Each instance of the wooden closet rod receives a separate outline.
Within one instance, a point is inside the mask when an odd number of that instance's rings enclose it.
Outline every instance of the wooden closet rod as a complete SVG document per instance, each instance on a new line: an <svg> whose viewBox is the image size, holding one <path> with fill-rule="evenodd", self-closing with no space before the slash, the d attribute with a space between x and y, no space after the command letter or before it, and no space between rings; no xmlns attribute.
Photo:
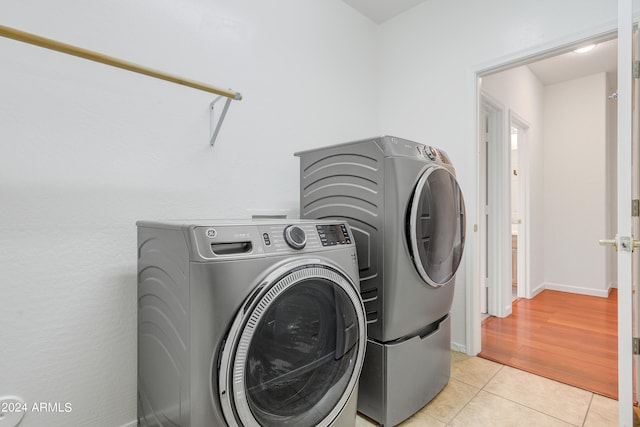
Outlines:
<svg viewBox="0 0 640 427"><path fill-rule="evenodd" d="M236 100L241 100L242 96L240 93L230 90L221 89L211 85L169 74L133 63L99 53L32 34L8 27L0 25L0 36L16 40L49 49L97 62L167 81L185 86L212 93Z"/></svg>

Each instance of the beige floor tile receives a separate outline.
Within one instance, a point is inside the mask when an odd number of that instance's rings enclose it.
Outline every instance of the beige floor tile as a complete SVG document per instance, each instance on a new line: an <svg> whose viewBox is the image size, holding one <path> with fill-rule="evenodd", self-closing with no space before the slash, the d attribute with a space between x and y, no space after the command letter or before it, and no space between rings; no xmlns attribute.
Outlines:
<svg viewBox="0 0 640 427"><path fill-rule="evenodd" d="M528 426L543 427L570 427L571 425L548 415L543 414L539 412L495 395L482 391L448 424L452 427L523 427Z"/></svg>
<svg viewBox="0 0 640 427"><path fill-rule="evenodd" d="M356 417L356 422L355 427L367 427L376 426L376 424L372 423L367 419L363 417L358 414Z"/></svg>
<svg viewBox="0 0 640 427"><path fill-rule="evenodd" d="M591 404L588 411L584 427L613 427L618 426L619 421L618 414L618 401L594 394Z"/></svg>
<svg viewBox="0 0 640 427"><path fill-rule="evenodd" d="M584 422L591 399L592 393L522 371L505 366L494 376L484 388L484 390L491 393L570 423L579 426Z"/></svg>
<svg viewBox="0 0 640 427"><path fill-rule="evenodd" d="M503 365L484 359L476 357L468 357L470 358L462 359L452 364L451 371L451 377L470 385L480 388L484 387L495 374L501 369Z"/></svg>
<svg viewBox="0 0 640 427"><path fill-rule="evenodd" d="M446 424L433 418L429 416L424 413L419 412L405 421L398 425L398 427L446 427ZM356 422L355 427L375 427L378 425L370 421L365 417L358 415L356 418Z"/></svg>
<svg viewBox="0 0 640 427"><path fill-rule="evenodd" d="M452 365L454 365L459 362L462 361L469 359L474 358L474 356L471 356L461 352L455 351L451 351L451 359Z"/></svg>
<svg viewBox="0 0 640 427"><path fill-rule="evenodd" d="M430 416L423 412L418 412L418 413L401 423L398 427L445 427L446 424Z"/></svg>
<svg viewBox="0 0 640 427"><path fill-rule="evenodd" d="M449 382L441 392L428 404L418 414L423 414L442 422L447 423L452 420L455 416L478 392L479 388L463 383L455 379L451 378Z"/></svg>

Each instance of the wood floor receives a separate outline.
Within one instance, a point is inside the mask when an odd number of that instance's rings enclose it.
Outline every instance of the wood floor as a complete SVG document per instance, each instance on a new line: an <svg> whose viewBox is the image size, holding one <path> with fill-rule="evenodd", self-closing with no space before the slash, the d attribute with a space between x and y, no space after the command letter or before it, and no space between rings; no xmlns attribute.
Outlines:
<svg viewBox="0 0 640 427"><path fill-rule="evenodd" d="M506 318L489 317L482 324L482 351L478 356L587 390L617 400L617 290L613 289L608 298L594 297L555 291L545 290L532 299L519 299L514 302L512 315Z"/></svg>

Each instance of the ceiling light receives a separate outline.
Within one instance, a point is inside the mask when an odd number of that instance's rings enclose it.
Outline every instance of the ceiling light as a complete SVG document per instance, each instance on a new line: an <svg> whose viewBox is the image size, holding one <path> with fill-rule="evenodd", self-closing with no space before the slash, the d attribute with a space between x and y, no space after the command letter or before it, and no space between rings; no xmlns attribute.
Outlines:
<svg viewBox="0 0 640 427"><path fill-rule="evenodd" d="M591 45L586 46L573 50L573 52L578 53L585 53L590 51L597 46L595 44L591 44Z"/></svg>

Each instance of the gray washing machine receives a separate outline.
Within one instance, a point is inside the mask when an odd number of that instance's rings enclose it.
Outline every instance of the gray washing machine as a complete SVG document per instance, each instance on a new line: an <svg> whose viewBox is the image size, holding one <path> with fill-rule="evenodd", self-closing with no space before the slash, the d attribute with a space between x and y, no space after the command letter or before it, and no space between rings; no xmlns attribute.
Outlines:
<svg viewBox="0 0 640 427"><path fill-rule="evenodd" d="M383 425L396 425L416 412L444 388L450 378L450 310L454 294L455 275L462 257L465 235L465 213L463 197L455 176L454 168L445 153L435 148L396 137L384 136L296 153L300 158L300 209L302 218L343 219L351 225L357 246L362 297L365 305L368 326L368 345L360 385L358 410Z"/></svg>
<svg viewBox="0 0 640 427"><path fill-rule="evenodd" d="M318 426L351 427L355 425L358 383L366 346L366 321L359 291L356 249L350 228L344 221L281 221L259 221L138 222L138 417L140 426L245 426Z"/></svg>

